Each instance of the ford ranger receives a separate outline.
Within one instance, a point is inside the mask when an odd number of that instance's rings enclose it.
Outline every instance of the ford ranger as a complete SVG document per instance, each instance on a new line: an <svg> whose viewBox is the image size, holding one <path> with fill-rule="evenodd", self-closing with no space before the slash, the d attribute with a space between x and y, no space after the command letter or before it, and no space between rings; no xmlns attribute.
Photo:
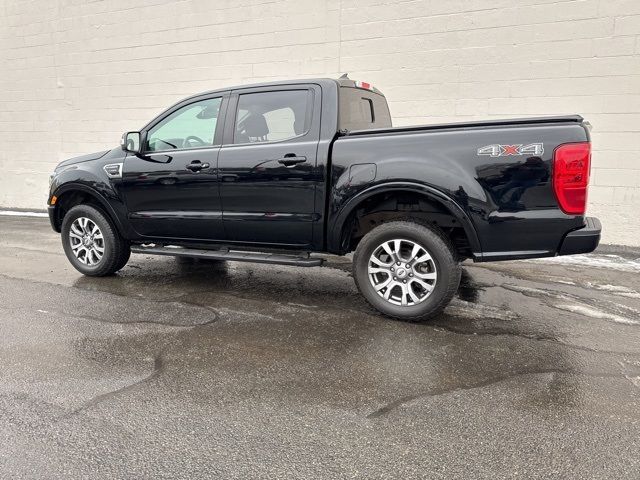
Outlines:
<svg viewBox="0 0 640 480"><path fill-rule="evenodd" d="M88 276L109 276L125 266L132 252L309 267L324 263L317 253L343 255L353 252L353 277L360 292L371 305L385 315L410 321L435 317L451 300L460 284L460 262L466 258L478 262L546 257L591 252L598 246L601 228L599 220L584 216L590 168L590 126L579 116L496 120L393 128L386 98L371 84L343 78L287 81L223 89L196 95L175 104L137 131L125 132L121 147L60 162L51 178L48 207L52 228L61 234L63 248L73 267Z"/></svg>

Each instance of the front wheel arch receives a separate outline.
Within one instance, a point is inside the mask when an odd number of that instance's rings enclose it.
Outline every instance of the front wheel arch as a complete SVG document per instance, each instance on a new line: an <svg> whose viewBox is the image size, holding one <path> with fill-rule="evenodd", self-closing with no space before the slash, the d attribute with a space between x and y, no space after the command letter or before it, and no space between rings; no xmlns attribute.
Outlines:
<svg viewBox="0 0 640 480"><path fill-rule="evenodd" d="M66 184L57 189L54 194L57 198L54 208L53 217L53 226L56 231L60 232L64 217L69 210L75 206L83 204L91 205L101 210L111 220L121 236L125 237L126 230L122 224L118 216L107 200L97 191L84 185L78 184Z"/></svg>

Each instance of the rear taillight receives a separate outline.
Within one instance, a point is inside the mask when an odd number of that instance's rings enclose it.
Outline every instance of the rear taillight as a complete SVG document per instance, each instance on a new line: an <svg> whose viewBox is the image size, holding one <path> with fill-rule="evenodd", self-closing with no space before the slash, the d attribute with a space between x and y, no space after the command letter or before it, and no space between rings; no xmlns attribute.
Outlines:
<svg viewBox="0 0 640 480"><path fill-rule="evenodd" d="M554 152L553 171L553 186L560 207L565 214L580 215L585 214L590 168L590 143L585 142L560 145Z"/></svg>

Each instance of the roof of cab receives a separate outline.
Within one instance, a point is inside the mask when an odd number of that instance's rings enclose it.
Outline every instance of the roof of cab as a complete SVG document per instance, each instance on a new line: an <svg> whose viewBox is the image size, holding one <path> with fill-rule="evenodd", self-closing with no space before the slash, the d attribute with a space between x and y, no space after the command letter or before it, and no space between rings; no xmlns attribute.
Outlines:
<svg viewBox="0 0 640 480"><path fill-rule="evenodd" d="M148 122L142 129L146 129L169 111L183 104L200 97L218 93L263 87L278 86L290 86L304 84L316 84L327 87L332 86L356 88L360 88L384 96L381 92L368 83L369 88L364 88L360 85L365 82L358 82L347 78L346 74L337 79L327 78L313 78L275 81L233 86L202 92L186 97L180 100L164 110L159 114Z"/></svg>
<svg viewBox="0 0 640 480"><path fill-rule="evenodd" d="M378 94L383 95L378 89L369 84L371 88L364 88L359 84L364 83L350 79L344 76L337 79L327 78L319 78L297 79L255 83L249 84L232 86L203 92L189 96L180 101L180 103L189 99L212 94L234 90L252 89L252 88L276 86L284 86L314 83L324 85L336 84L342 87L361 88Z"/></svg>

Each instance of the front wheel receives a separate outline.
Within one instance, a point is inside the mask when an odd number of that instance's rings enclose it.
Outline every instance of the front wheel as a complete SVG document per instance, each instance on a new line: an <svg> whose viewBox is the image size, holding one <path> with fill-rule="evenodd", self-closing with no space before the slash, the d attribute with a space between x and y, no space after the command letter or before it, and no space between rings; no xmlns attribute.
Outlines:
<svg viewBox="0 0 640 480"><path fill-rule="evenodd" d="M439 314L449 303L459 287L461 272L454 250L447 238L439 229L410 221L393 221L372 229L360 242L353 257L353 272L356 285L362 294L371 305L383 314L400 319L412 321L426 320Z"/></svg>
<svg viewBox="0 0 640 480"><path fill-rule="evenodd" d="M130 252L129 244L120 236L110 219L98 209L90 205L77 205L69 210L63 219L61 231L61 235L64 251L71 264L80 272L88 276L104 276L109 275L124 267L129 258Z"/></svg>

